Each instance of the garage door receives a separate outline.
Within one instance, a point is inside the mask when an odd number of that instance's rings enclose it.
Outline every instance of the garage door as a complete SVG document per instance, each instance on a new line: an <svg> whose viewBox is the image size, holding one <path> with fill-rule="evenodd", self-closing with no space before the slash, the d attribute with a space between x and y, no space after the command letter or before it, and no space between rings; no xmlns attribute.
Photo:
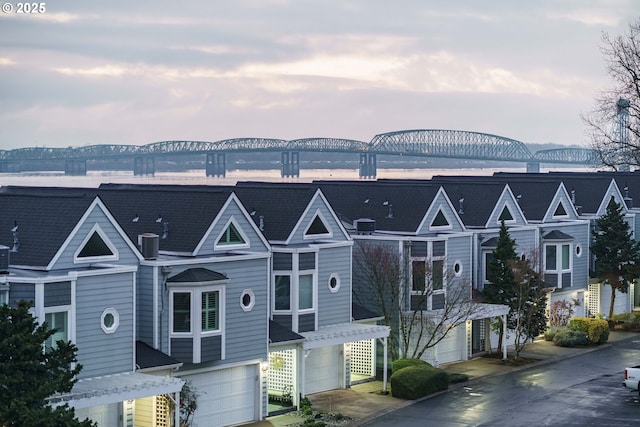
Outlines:
<svg viewBox="0 0 640 427"><path fill-rule="evenodd" d="M259 397L259 390L256 378L258 374L257 365L250 365L197 374L180 376L186 381L190 381L197 396L198 407L194 415L194 424L200 427L217 426L228 426L257 420L259 416L257 412Z"/></svg>
<svg viewBox="0 0 640 427"><path fill-rule="evenodd" d="M81 420L88 418L97 423L99 427L106 426L115 426L120 425L120 418L121 408L120 410L121 403L115 403L113 404L103 405L95 407L83 408L75 410L76 417Z"/></svg>
<svg viewBox="0 0 640 427"><path fill-rule="evenodd" d="M335 346L323 347L312 349L306 359L305 372L305 393L309 394L341 388L341 376L343 372L343 365L341 351L342 345Z"/></svg>
<svg viewBox="0 0 640 427"><path fill-rule="evenodd" d="M451 330L446 336L437 346L437 359L439 364L454 362L464 360L464 353L466 334L465 335L466 326L464 323Z"/></svg>

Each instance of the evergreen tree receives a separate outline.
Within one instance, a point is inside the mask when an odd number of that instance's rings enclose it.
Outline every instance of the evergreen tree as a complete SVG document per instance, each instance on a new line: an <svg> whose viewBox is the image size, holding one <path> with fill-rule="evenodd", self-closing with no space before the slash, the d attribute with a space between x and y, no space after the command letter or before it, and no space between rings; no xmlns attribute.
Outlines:
<svg viewBox="0 0 640 427"><path fill-rule="evenodd" d="M91 427L96 425L88 420L80 421L76 419L74 409L64 405L54 408L47 404L47 398L57 393L70 393L82 366L78 364L71 370L71 364L76 362L76 346L68 342L58 341L53 348L47 348L44 343L54 334L55 330L49 330L47 324L39 325L29 311L30 303L21 301L14 309L6 304L0 305L0 403L0 427L28 426L56 427L68 426Z"/></svg>
<svg viewBox="0 0 640 427"><path fill-rule="evenodd" d="M515 247L515 241L511 238L503 219L501 222L497 244L487 265L489 284L485 285L482 293L484 302L495 304L500 304L509 305L514 297L514 291L515 279L512 267L517 258ZM492 323L492 327L499 335L498 348L502 348L503 334L503 323L501 318Z"/></svg>
<svg viewBox="0 0 640 427"><path fill-rule="evenodd" d="M607 207L606 213L596 221L596 228L593 232L593 243L590 249L595 258L596 275L599 280L611 287L612 293L609 311L609 318L613 316L616 292L627 293L629 286L638 276L640 264L640 258L639 254L640 244L633 239L629 224L625 221L622 207L612 197Z"/></svg>

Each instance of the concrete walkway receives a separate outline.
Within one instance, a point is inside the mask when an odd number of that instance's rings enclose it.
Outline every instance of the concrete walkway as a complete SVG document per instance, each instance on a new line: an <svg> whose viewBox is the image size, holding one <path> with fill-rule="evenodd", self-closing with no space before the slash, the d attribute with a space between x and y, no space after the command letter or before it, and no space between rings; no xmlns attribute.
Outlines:
<svg viewBox="0 0 640 427"><path fill-rule="evenodd" d="M331 425L358 426L384 414L414 403L415 402L394 398L389 394L385 395L381 393L383 384L380 380L355 385L348 389L337 390L308 395L314 411L325 413L339 413L347 419ZM605 346L582 348L568 348L555 346L550 342L538 340L527 345L521 353L522 358L534 360L530 363L518 366L503 363L500 358L480 357L471 360L444 365L440 367L450 373L463 373L468 375L470 382L483 378L504 374L518 370L530 368L554 361L575 356L587 352L594 351ZM302 425L305 418L293 412L268 418L263 421L249 424L245 427L292 427ZM614 342L640 336L633 332L610 331L609 342ZM450 388L465 386L468 382L452 384Z"/></svg>

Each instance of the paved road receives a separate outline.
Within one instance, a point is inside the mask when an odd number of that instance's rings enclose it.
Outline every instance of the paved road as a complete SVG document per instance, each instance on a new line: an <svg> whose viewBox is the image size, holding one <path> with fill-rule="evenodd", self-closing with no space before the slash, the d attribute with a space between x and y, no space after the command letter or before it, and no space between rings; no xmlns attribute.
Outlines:
<svg viewBox="0 0 640 427"><path fill-rule="evenodd" d="M469 386L451 391L398 410L366 424L370 427L387 426L399 427L410 426L435 426L440 427L485 426L498 427L505 426L606 426L611 427L636 425L640 424L640 402L637 394L622 387L622 372L625 366L640 363L640 337L614 343L601 349L557 362L500 376L472 382Z"/></svg>

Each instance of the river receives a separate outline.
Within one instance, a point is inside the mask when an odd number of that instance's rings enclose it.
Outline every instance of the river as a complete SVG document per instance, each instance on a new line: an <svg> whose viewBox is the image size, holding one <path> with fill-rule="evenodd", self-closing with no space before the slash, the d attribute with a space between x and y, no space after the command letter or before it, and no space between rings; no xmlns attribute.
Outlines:
<svg viewBox="0 0 640 427"><path fill-rule="evenodd" d="M280 171L276 169L268 170L228 170L226 177L207 177L203 169L180 172L158 172L153 175L136 176L131 171L88 171L86 176L74 176L66 175L62 172L36 172L6 173L0 174L0 186L17 185L23 186L68 187L85 187L94 188L103 183L167 184L196 185L233 185L239 181L294 182L309 182L313 180L360 180L357 169L300 169L300 177L293 178L284 178L280 176ZM446 175L487 176L499 171L506 172L525 172L523 167L508 168L428 169L378 169L377 179L429 179L433 176L440 175ZM554 171L587 171L583 168L541 168L541 172Z"/></svg>

